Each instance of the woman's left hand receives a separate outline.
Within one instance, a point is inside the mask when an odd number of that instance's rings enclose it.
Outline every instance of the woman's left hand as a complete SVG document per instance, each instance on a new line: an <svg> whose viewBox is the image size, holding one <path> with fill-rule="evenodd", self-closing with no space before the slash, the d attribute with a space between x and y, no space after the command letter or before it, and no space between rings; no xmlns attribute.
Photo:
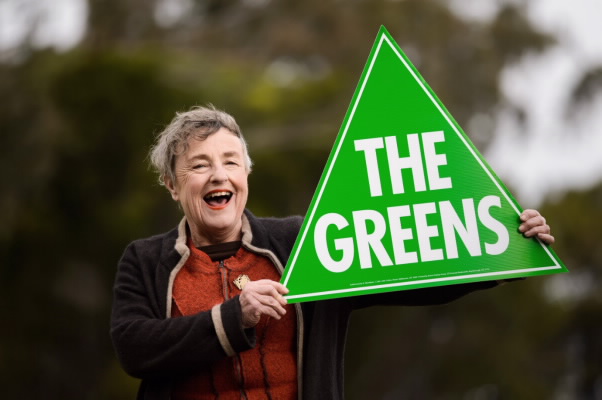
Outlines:
<svg viewBox="0 0 602 400"><path fill-rule="evenodd" d="M548 245L554 243L555 239L550 232L550 226L546 224L546 219L536 210L526 208L520 216L521 223L518 230L526 237L536 237Z"/></svg>

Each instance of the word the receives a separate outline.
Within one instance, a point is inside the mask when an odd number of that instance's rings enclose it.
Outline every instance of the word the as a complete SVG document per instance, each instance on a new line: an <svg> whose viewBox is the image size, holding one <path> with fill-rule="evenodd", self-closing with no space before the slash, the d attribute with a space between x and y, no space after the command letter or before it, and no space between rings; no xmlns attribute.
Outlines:
<svg viewBox="0 0 602 400"><path fill-rule="evenodd" d="M436 153L435 144L445 140L443 131L422 132L420 139L418 134L407 134L409 156L400 157L396 136L381 137L358 140L354 142L356 151L364 151L371 197L382 196L382 186L376 150L386 147L386 151L392 186L394 194L401 194L405 192L402 174L402 169L411 169L416 192L426 191L427 187L423 165L426 165L426 171L428 179L428 190L435 190L452 188L451 178L439 176L439 167L447 164L447 155Z"/></svg>

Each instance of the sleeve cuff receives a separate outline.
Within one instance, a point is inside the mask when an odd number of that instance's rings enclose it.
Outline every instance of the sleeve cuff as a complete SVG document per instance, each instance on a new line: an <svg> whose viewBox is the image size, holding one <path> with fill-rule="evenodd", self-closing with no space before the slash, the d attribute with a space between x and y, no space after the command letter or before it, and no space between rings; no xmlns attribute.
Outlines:
<svg viewBox="0 0 602 400"><path fill-rule="evenodd" d="M524 277L521 277L517 278L512 278L499 280L495 281L499 284L497 285L503 285L507 283L524 280L526 280L526 278Z"/></svg>
<svg viewBox="0 0 602 400"><path fill-rule="evenodd" d="M211 314L215 329L218 339L224 351L228 356L232 356L240 352L253 348L256 343L255 329L244 329L242 326L242 312L238 296L215 306L211 309Z"/></svg>

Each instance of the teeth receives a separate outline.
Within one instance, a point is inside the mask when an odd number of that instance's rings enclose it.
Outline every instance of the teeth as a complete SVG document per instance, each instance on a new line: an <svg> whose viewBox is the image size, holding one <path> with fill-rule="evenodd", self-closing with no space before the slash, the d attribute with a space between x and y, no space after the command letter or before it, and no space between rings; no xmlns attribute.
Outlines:
<svg viewBox="0 0 602 400"><path fill-rule="evenodd" d="M206 198L210 199L210 198L222 196L228 196L232 193L231 192L225 191L221 191L219 192L214 192L207 195Z"/></svg>

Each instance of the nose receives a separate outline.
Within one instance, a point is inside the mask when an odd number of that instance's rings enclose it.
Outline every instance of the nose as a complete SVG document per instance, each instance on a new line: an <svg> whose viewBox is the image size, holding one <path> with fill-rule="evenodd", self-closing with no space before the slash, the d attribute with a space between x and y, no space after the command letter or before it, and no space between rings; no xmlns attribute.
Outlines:
<svg viewBox="0 0 602 400"><path fill-rule="evenodd" d="M211 177L211 181L214 183L218 183L227 181L228 177L227 172L223 165L219 164L213 168L213 169Z"/></svg>

